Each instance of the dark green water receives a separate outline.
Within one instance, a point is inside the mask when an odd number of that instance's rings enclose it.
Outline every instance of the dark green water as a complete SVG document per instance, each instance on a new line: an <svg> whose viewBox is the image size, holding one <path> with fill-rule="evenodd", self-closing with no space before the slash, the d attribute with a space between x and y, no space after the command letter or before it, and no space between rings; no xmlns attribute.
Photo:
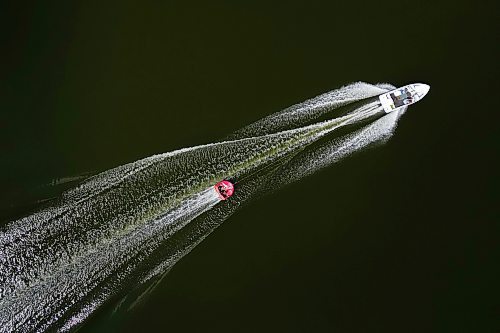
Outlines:
<svg viewBox="0 0 500 333"><path fill-rule="evenodd" d="M340 4L327 2L234 4L227 2L205 4L185 3L62 3L50 2L5 6L4 31L0 111L1 185L0 216L2 223L32 212L34 201L55 195L63 188L41 187L56 178L104 170L153 154L215 141L272 112L354 81L389 82L397 86L419 81L431 84L431 93L402 117L396 133L387 145L358 154L335 166L244 207L174 267L148 300L126 318L112 324L98 313L80 330L84 332L189 331L247 332L260 331L320 331L363 332L367 331L454 332L493 331L495 320L494 281L498 281L493 228L495 190L499 187L493 175L498 142L490 129L495 108L480 93L481 89L493 90L497 69L493 35L493 3L476 6L468 1L432 3L401 1L392 3Z"/></svg>

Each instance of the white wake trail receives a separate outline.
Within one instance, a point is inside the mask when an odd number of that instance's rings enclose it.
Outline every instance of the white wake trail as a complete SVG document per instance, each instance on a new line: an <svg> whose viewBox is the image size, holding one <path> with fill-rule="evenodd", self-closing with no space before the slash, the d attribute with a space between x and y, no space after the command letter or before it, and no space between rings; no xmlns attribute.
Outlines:
<svg viewBox="0 0 500 333"><path fill-rule="evenodd" d="M66 192L52 206L12 222L0 231L0 332L25 332L51 330L68 330L79 324L94 311L116 295L162 274L194 247L236 209L237 205L253 195L253 188L258 188L260 180L250 180L238 189L233 198L222 205L212 185L223 179L237 180L296 154L320 139L341 129L366 123L384 114L377 101L363 100L386 91L387 87L356 83L296 105L256 122L237 132L226 141L188 148L153 156L109 170L88 179L77 187ZM371 132L365 128L326 150L293 161L289 166L295 178L275 178L275 182L284 184L298 179L322 166L332 162L345 151L354 151L362 148L390 126L382 126L378 133L373 126ZM335 115L336 110L352 102L361 102L360 106L345 115ZM318 121L327 115L329 120ZM317 161L307 166L306 161Z"/></svg>

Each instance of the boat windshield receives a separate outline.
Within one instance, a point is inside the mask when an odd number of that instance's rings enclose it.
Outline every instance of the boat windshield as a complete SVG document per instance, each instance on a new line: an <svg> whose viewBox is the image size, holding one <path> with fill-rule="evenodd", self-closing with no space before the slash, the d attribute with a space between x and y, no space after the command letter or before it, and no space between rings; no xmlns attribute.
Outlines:
<svg viewBox="0 0 500 333"><path fill-rule="evenodd" d="M411 91L408 87L404 87L400 89L399 89L392 93L390 95L394 103L395 107L400 107L404 105L411 104L413 101L413 91Z"/></svg>

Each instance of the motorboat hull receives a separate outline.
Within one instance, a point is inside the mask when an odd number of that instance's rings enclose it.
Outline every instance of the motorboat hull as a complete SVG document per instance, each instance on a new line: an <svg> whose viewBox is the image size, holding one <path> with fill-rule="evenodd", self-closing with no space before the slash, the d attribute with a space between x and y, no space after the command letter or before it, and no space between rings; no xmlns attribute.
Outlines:
<svg viewBox="0 0 500 333"><path fill-rule="evenodd" d="M405 106L411 105L419 101L427 94L430 89L430 85L419 83L415 83L417 84L412 84L401 87L378 96L383 107L385 112L388 113L395 111Z"/></svg>

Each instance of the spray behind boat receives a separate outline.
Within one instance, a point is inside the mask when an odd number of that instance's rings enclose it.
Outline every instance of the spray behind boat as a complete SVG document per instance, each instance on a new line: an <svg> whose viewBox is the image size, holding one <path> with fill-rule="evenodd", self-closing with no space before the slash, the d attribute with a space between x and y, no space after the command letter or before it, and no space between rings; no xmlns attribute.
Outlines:
<svg viewBox="0 0 500 333"><path fill-rule="evenodd" d="M109 170L90 178L75 188L65 192L60 200L52 206L12 223L0 233L0 332L18 331L71 330L105 304L162 275L228 217L243 200L253 198L260 188L278 188L267 171L286 170L290 158L296 167L293 174L298 179L324 162L335 161L338 155L346 156L351 152L364 147L360 142L367 142L391 130L405 106L386 116L381 105L371 100L393 88L386 85L376 86L363 83L357 83L322 95L267 117L237 132L232 140L183 149L150 157ZM360 122L375 115L380 116L380 120L392 120L379 131L367 130L343 141L332 142L333 150L323 149L320 156L307 156L311 166L292 156L322 138L336 138L338 130ZM339 107L363 100L363 105L347 114L336 118L335 113ZM327 116L330 120L310 124L323 116ZM281 178L280 183L285 184L289 178Z"/></svg>
<svg viewBox="0 0 500 333"><path fill-rule="evenodd" d="M430 90L430 86L422 83L416 83L404 86L379 95L378 100L367 105L369 109L373 110L377 108L381 105L386 114L396 111L413 104L423 99ZM214 189L222 200L226 200L234 194L234 184L228 180L224 180L214 185ZM355 105L355 101L351 113L347 107L344 115L360 111L360 107ZM375 112L370 117L366 117L365 120L367 122L378 116ZM286 114L288 110L296 111L293 106L277 114ZM267 125L275 123L275 119L270 119L264 118L265 122L267 119ZM329 109L324 106L322 111L320 107L319 110L324 114L328 114ZM339 102L337 107L333 108L333 110L337 109L343 105ZM258 122L244 129L255 127ZM265 128L264 124L261 124L261 128ZM258 170L253 173L258 173ZM254 135L256 134L254 130Z"/></svg>

